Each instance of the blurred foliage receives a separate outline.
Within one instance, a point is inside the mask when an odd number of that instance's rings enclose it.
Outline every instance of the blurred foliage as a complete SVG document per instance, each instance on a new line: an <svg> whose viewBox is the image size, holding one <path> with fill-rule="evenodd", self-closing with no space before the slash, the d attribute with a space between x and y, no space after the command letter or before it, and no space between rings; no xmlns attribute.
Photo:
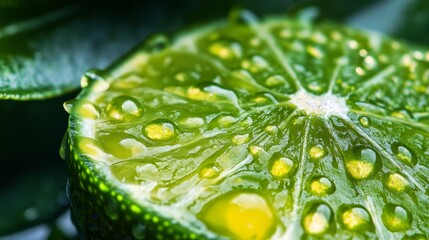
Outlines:
<svg viewBox="0 0 429 240"><path fill-rule="evenodd" d="M0 101L0 128L1 132L0 143L1 148L0 156L3 172L0 176L1 185L0 192L0 236L48 221L52 221L66 210L68 203L65 192L64 162L57 156L63 134L67 126L67 114L62 108L62 103L67 99L73 98L76 94L71 94L60 98L40 101Z"/></svg>
<svg viewBox="0 0 429 240"><path fill-rule="evenodd" d="M402 38L414 43L420 44L424 45L429 46L429 0L409 0L409 4L404 14L403 20L400 26L399 26L397 35Z"/></svg>
<svg viewBox="0 0 429 240"><path fill-rule="evenodd" d="M21 20L26 19L30 19L38 16L41 14L50 12L58 9L72 3L72 0L61 0L57 1L47 0L0 0L0 27L2 27Z"/></svg>

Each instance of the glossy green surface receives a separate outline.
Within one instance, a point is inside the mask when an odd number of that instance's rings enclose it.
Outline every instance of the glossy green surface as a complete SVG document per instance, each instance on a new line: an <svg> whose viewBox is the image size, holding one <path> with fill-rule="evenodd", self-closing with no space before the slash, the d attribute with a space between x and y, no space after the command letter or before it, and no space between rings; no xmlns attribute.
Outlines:
<svg viewBox="0 0 429 240"><path fill-rule="evenodd" d="M32 0L30 1L0 1L0 99L27 100L35 100L57 97L63 95L79 88L79 78L82 73L93 67L104 68L111 64L113 60L124 54L150 32L156 29L170 29L161 23L161 17L167 10L159 5L141 1L103 2L97 0L81 1L72 1Z"/></svg>
<svg viewBox="0 0 429 240"><path fill-rule="evenodd" d="M72 156L69 160L70 192L74 214L82 235L95 236L117 231L127 235L124 219L133 227L140 222L151 230L144 231L144 236L169 239L180 231L188 237L262 239L268 236L274 239L320 238L393 239L429 234L429 197L426 190L428 185L429 109L428 99L429 71L429 54L428 50L411 48L399 42L371 33L358 31L327 23L318 24L282 19L269 19L259 22L248 11L234 15L229 23L222 22L182 33L170 41L160 36L152 37L130 56L105 75L84 81L85 88L77 101L65 105L71 115L69 136ZM239 211L223 197L238 192L253 192L239 197L249 197L255 204ZM252 222L241 221L236 212L245 211L251 220L255 215L271 219L270 208L277 218L266 227L255 228ZM106 228L89 229L87 219L93 209L108 211L98 216ZM170 235L164 229L157 232L159 218L175 226ZM222 217L212 213L211 206L219 207L219 203L229 207ZM158 218L151 223L140 220L146 211ZM220 227L216 219L226 219ZM89 199L90 205L80 208ZM247 213L254 210L259 214Z"/></svg>

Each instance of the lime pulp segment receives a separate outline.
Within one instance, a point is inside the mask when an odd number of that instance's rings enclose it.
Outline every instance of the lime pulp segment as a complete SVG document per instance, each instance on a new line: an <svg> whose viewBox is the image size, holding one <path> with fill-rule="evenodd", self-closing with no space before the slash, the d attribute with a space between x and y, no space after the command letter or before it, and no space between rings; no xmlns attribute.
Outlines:
<svg viewBox="0 0 429 240"><path fill-rule="evenodd" d="M71 114L69 138L77 158L84 158L90 169L101 173L104 184L124 191L138 207L152 210L204 238L228 237L234 239L297 239L303 236L352 238L357 239L392 239L429 235L429 192L429 51L415 49L377 34L360 31L325 23L320 24L272 18L259 22L253 21L223 22L180 34L169 43L163 36L153 36L139 50L105 75L84 75L83 82L86 87L78 99L65 105Z"/></svg>

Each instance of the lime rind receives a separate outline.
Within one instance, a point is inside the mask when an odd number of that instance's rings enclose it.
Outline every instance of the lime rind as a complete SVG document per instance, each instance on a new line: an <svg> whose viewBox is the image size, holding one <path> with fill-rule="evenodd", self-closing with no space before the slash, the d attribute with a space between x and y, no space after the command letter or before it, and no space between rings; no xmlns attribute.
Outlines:
<svg viewBox="0 0 429 240"><path fill-rule="evenodd" d="M201 221L201 215L208 203L237 189L258 190L269 203L278 220L273 223L275 230L262 237L281 238L298 238L303 235L330 238L335 236L344 237L391 239L419 234L428 235L427 214L428 204L426 191L428 166L427 155L429 128L427 120L412 115L424 116L429 110L427 99L427 67L429 52L419 51L377 34L364 32L329 24L314 24L276 18L261 22L233 23L220 22L201 29L182 33L169 44L153 51L144 47L111 71L110 77L96 81L84 89L71 111L70 141L79 157L87 166L98 168L99 178L122 191L143 209L152 210L169 221L178 222L184 230L210 237L233 233L212 231L212 227ZM107 119L104 110L109 102L124 94L135 99L144 107L144 114L133 121L116 123ZM113 138L118 130L136 137L134 143L129 136L119 141L122 146L134 148L128 155L114 156L97 142L101 135ZM133 183L127 184L116 178L109 165L130 161L129 172L137 177ZM316 177L324 177L334 183L335 191L328 191L319 183L313 186L310 181ZM340 213L346 206L359 206L357 212ZM83 137L93 139L91 143L79 148ZM391 208L397 209L397 213L380 215ZM160 118L170 122L170 126L159 124ZM148 43L153 46L158 37ZM309 183L315 190L308 190Z"/></svg>

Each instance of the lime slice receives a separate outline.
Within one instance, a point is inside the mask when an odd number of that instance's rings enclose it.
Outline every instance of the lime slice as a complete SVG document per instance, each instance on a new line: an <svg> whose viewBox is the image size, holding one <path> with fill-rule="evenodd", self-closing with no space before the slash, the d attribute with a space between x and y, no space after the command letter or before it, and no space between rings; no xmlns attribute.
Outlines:
<svg viewBox="0 0 429 240"><path fill-rule="evenodd" d="M132 54L104 73L89 72L82 79L84 89L77 99L64 105L70 113L68 159L69 194L74 218L80 232L85 238L208 239L228 238L233 239L397 239L429 236L429 230L429 99L429 51L411 47L380 35L326 23L317 24L274 17L257 22L249 12L242 12L228 22L220 22L183 32L170 41L160 35L154 35Z"/></svg>

